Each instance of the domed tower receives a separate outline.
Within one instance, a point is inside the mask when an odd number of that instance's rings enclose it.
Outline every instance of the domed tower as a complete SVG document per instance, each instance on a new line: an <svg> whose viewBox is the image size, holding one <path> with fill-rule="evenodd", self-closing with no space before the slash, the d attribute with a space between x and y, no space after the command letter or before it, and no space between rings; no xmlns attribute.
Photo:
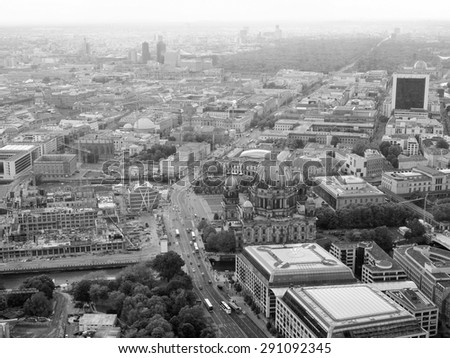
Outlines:
<svg viewBox="0 0 450 358"><path fill-rule="evenodd" d="M420 61L416 61L413 67L415 71L423 71L428 69L426 62L422 60L418 60Z"/></svg>
<svg viewBox="0 0 450 358"><path fill-rule="evenodd" d="M253 204L249 201L248 200L244 202L242 206L242 212L243 220L247 221L253 219Z"/></svg>
<svg viewBox="0 0 450 358"><path fill-rule="evenodd" d="M254 206L255 214L270 218L279 218L291 216L295 213L298 197L299 189L301 185L294 177L291 166L287 163L270 160L265 160L258 166L257 170L256 181L250 190L250 197Z"/></svg>
<svg viewBox="0 0 450 358"><path fill-rule="evenodd" d="M316 205L314 199L310 196L309 196L305 203L305 215L308 217L315 217L316 209Z"/></svg>
<svg viewBox="0 0 450 358"><path fill-rule="evenodd" d="M239 180L234 176L232 175L227 177L224 183L223 199L222 200L223 215L223 219L232 221L234 220L238 220L238 215L239 193Z"/></svg>

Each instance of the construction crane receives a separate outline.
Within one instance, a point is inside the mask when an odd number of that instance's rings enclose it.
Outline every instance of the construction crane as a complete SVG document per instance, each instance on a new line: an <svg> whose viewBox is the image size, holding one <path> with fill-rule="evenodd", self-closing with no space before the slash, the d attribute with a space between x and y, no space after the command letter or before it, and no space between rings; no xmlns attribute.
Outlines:
<svg viewBox="0 0 450 358"><path fill-rule="evenodd" d="M130 251L137 251L141 249L133 243L131 241L128 237L123 231L115 222L111 216L107 213L105 212L106 215L113 224L118 230L122 236L127 241L130 246L128 249Z"/></svg>

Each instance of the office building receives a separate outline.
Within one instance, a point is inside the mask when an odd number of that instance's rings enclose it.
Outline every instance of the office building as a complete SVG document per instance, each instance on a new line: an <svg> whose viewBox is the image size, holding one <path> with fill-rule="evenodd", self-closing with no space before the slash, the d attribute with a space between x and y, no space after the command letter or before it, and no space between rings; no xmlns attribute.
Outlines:
<svg viewBox="0 0 450 358"><path fill-rule="evenodd" d="M166 45L163 41L163 39L161 35L160 37L159 35L158 40L156 47L156 58L158 63L163 64L164 64L165 55L166 49Z"/></svg>
<svg viewBox="0 0 450 358"><path fill-rule="evenodd" d="M210 154L211 150L211 145L206 142L189 142L184 144L177 148L177 155L180 162L185 163L189 163L195 161L200 161L206 158Z"/></svg>
<svg viewBox="0 0 450 358"><path fill-rule="evenodd" d="M347 161L341 169L343 173L369 179L380 178L381 177L386 159L376 150L371 149L367 149L364 153L364 157L354 153L348 154L345 159Z"/></svg>
<svg viewBox="0 0 450 358"><path fill-rule="evenodd" d="M385 194L374 186L368 183L363 179L355 176L347 175L339 176L317 177L315 181L319 184L313 188L313 191L329 204L333 209L337 210L351 204L383 203L385 200Z"/></svg>
<svg viewBox="0 0 450 358"><path fill-rule="evenodd" d="M411 279L425 295L429 299L439 307L440 316L443 322L447 322L450 318L450 251L423 245L416 246L410 245L405 245L394 248L394 253L393 257L405 271L409 279Z"/></svg>
<svg viewBox="0 0 450 358"><path fill-rule="evenodd" d="M75 148L81 158L83 163L97 163L100 161L105 161L114 158L114 137L109 134L105 134L97 132L88 134L80 138L76 141Z"/></svg>
<svg viewBox="0 0 450 358"><path fill-rule="evenodd" d="M408 111L417 109L428 110L429 75L419 74L400 74L394 73L393 76L392 99L392 109L397 110L404 110Z"/></svg>
<svg viewBox="0 0 450 358"><path fill-rule="evenodd" d="M138 57L136 49L130 49L128 52L128 60L132 63L134 64L138 62Z"/></svg>
<svg viewBox="0 0 450 358"><path fill-rule="evenodd" d="M428 193L431 192L444 192L450 189L450 169L443 169L439 170L424 166L419 165L411 170L403 170L383 173L382 178L381 187L395 194L400 195L410 194L416 192Z"/></svg>
<svg viewBox="0 0 450 358"><path fill-rule="evenodd" d="M251 295L254 301L266 317L275 316L276 298L274 291L280 289L285 291L292 286L317 286L354 283L356 281L350 269L317 244L306 244L266 245L246 246L236 257L236 278L243 290Z"/></svg>
<svg viewBox="0 0 450 358"><path fill-rule="evenodd" d="M443 124L439 122L436 118L429 118L427 112L412 112L396 111L389 119L386 125L385 132L386 136L405 138L414 137L417 135L422 136L435 136L442 137L444 133L444 129ZM386 138L388 142L392 139Z"/></svg>
<svg viewBox="0 0 450 358"><path fill-rule="evenodd" d="M79 323L79 327L80 331L96 330L101 328L110 327L114 327L117 323L117 315L111 314L96 313L94 314L85 314L80 318Z"/></svg>
<svg viewBox="0 0 450 358"><path fill-rule="evenodd" d="M91 253L97 253L119 251L124 251L127 247L125 240L100 241L82 240L84 241L75 241L56 243L55 242L42 245L35 245L29 241L29 243L19 246L11 243L5 244L0 244L0 261L14 261L22 259L42 257L50 258L53 257L60 257L66 255L85 255Z"/></svg>
<svg viewBox="0 0 450 358"><path fill-rule="evenodd" d="M356 277L364 283L368 283L394 281L402 281L407 279L406 274L400 265L394 260L374 242L371 241L367 242L333 242L330 249L330 253L346 265L351 268Z"/></svg>
<svg viewBox="0 0 450 358"><path fill-rule="evenodd" d="M52 208L48 208L31 210L23 210L13 215L16 221L20 226L20 230L27 233L40 232L47 230L54 230L72 228L91 228L96 226L97 210L92 208L67 208L56 207Z"/></svg>
<svg viewBox="0 0 450 358"><path fill-rule="evenodd" d="M16 144L12 145L7 145L1 148L0 149L0 180L14 180L18 176L29 172L32 168L34 158L35 160L38 156L39 148L33 145L27 145Z"/></svg>
<svg viewBox="0 0 450 358"><path fill-rule="evenodd" d="M150 53L149 46L148 42L143 42L142 45L142 56L141 54L142 61L145 65L150 59Z"/></svg>
<svg viewBox="0 0 450 358"><path fill-rule="evenodd" d="M147 183L143 185L137 184L135 186L128 190L128 204L130 211L135 212L140 212L145 211L150 212L159 205L159 201L160 195L158 189Z"/></svg>
<svg viewBox="0 0 450 358"><path fill-rule="evenodd" d="M428 332L421 327L413 315L379 291L375 290L364 284L350 284L352 285L290 288L284 293L277 294L275 327L285 338L428 338Z"/></svg>
<svg viewBox="0 0 450 358"><path fill-rule="evenodd" d="M42 177L42 179L50 179L68 177L74 174L77 169L77 158L75 154L56 154L52 155L44 155L39 158L34 162L33 167L34 174Z"/></svg>
<svg viewBox="0 0 450 358"><path fill-rule="evenodd" d="M423 294L420 290L416 289L404 288L406 289L389 290L384 291L386 295L409 312L414 315L424 330L428 331L430 336L435 336L438 332L438 319L439 311L437 306Z"/></svg>

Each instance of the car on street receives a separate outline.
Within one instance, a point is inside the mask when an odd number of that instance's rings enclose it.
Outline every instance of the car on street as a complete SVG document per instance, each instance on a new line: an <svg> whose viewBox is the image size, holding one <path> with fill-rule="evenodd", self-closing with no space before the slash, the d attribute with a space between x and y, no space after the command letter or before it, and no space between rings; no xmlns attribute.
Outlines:
<svg viewBox="0 0 450 358"><path fill-rule="evenodd" d="M212 281L210 280L207 281L209 282L207 283L212 284Z"/></svg>
<svg viewBox="0 0 450 358"><path fill-rule="evenodd" d="M203 287L201 286L197 287L200 289L198 290L203 290Z"/></svg>
<svg viewBox="0 0 450 358"><path fill-rule="evenodd" d="M194 268L193 270L192 270L194 274L196 271Z"/></svg>

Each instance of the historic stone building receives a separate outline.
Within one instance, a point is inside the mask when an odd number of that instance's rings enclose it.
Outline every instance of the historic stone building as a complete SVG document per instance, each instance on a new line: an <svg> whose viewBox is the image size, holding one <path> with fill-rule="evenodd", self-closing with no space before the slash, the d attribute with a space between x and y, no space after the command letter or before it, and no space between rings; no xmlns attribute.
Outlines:
<svg viewBox="0 0 450 358"><path fill-rule="evenodd" d="M299 178L293 176L291 166L285 163L280 163L273 160L264 160L258 167L253 184L249 189L249 200L239 203L239 181L237 177L231 176L225 181L225 185L222 204L223 208L223 219L231 230L235 231L237 248L240 249L246 245L257 244L278 244L312 242L316 236L315 202L312 198L308 198L306 194L306 187Z"/></svg>

